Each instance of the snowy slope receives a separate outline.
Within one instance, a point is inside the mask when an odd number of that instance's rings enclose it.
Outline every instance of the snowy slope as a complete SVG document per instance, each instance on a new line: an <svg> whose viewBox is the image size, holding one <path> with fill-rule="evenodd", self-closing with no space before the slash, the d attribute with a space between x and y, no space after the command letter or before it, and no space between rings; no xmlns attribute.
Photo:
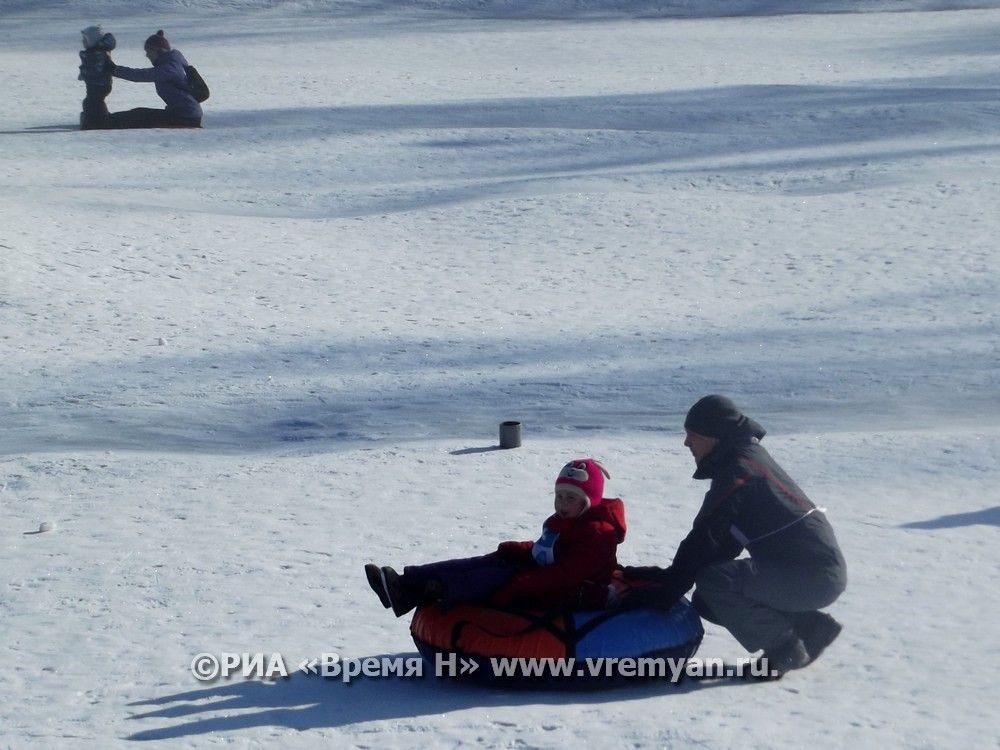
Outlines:
<svg viewBox="0 0 1000 750"><path fill-rule="evenodd" d="M234 746L247 747L647 746L652 747L996 747L995 640L1000 416L996 239L1000 190L1000 3L865 2L333 2L0 2L1 55L9 104L0 113L0 357L0 511L5 524L0 599L0 747ZM832 609L846 632L817 665L770 685L707 683L578 694L471 690L429 680L196 682L188 667L198 652L281 652L293 663L331 650L347 657L414 654L406 624L383 611L360 574L365 561L395 564L489 551L502 538L532 538L548 511L554 471L575 454L601 457L628 506L631 530L619 556L626 563L667 563L707 488L693 480L680 426L687 406L705 392L728 392L769 429L769 449L831 517L849 560L851 587ZM142 66L142 39L162 27L213 87L203 131L80 132L74 129L83 87L76 79L78 29L97 20L118 37L117 62ZM159 105L151 87L116 80L111 109ZM701 654L731 659L744 654L727 634L710 626ZM525 447L494 452L498 421L523 420Z"/></svg>

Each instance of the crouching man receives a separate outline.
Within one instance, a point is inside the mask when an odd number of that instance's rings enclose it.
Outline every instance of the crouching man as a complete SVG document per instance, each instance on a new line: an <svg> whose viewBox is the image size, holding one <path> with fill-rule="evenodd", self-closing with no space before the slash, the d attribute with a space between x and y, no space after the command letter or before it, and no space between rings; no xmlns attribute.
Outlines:
<svg viewBox="0 0 1000 750"><path fill-rule="evenodd" d="M634 588L623 605L669 608L694 585L693 603L703 618L724 627L751 653L762 649L770 669L779 674L808 665L839 635L841 624L820 609L833 603L846 588L846 563L824 510L816 507L759 443L766 431L755 421L743 415L730 399L715 394L700 399L690 410L685 420L686 442L698 466L693 478L711 480L711 485L687 537L681 542L670 567L625 567L626 578L650 581L650 585ZM750 557L737 558L745 548Z"/></svg>

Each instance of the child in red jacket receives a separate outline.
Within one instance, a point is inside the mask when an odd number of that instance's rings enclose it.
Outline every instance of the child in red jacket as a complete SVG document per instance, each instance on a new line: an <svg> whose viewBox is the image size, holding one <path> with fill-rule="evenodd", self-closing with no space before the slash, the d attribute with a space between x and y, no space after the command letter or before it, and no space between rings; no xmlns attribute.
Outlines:
<svg viewBox="0 0 1000 750"><path fill-rule="evenodd" d="M555 482L555 513L544 522L541 536L537 541L502 542L495 552L482 556L443 561L417 566L406 566L401 576L392 568L366 564L365 569L368 582L386 608L391 608L398 618L420 605L440 600L445 607L463 603L489 603L497 606L516 605L532 608L598 609L605 607L609 582L617 566L616 548L624 539L626 531L623 501L603 498L605 469L592 458L572 460L562 468Z"/></svg>

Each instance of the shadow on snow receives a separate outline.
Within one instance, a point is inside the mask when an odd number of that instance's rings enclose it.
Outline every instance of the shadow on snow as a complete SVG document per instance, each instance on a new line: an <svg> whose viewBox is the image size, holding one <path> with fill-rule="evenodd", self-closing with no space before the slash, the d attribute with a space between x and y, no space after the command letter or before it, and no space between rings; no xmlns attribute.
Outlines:
<svg viewBox="0 0 1000 750"><path fill-rule="evenodd" d="M797 193L801 185L784 186L790 176L804 175L816 183L810 189L816 194L866 188L866 175L894 167L948 157L986 155L1000 150L994 127L999 112L1000 87L971 87L952 80L946 85L771 86L762 85L609 96L525 98L417 105L328 107L209 112L205 120L213 135L189 146L208 155L250 137L262 146L261 153L299 139L396 133L395 159L365 164L359 184L337 149L316 148L311 159L282 163L285 185L298 185L311 199L300 207L284 193L266 197L259 209L266 215L321 219L357 217L574 188L581 179L644 176L663 179L712 176L753 183L752 187ZM207 162L198 169L238 182L245 181L247 165ZM201 210L216 213L244 212L246 207L218 199L202 205ZM421 181L400 181L400 174L420 171ZM851 170L850 175L816 174L825 170Z"/></svg>
<svg viewBox="0 0 1000 750"><path fill-rule="evenodd" d="M666 680L651 680L636 686L624 685L598 690L510 689L438 679L432 676L375 680L360 679L348 684L334 678L296 673L276 682L240 681L134 703L130 706L165 706L159 709L131 715L132 720L172 720L176 722L168 726L137 731L126 738L135 741L152 741L217 733L226 733L261 727L281 727L300 731L340 727L368 722L431 716L468 709L528 705L598 704L659 697L666 699L672 694L726 686L755 685L751 680L682 680L678 685ZM418 658L414 653L394 656Z"/></svg>
<svg viewBox="0 0 1000 750"><path fill-rule="evenodd" d="M1000 506L995 506L984 510L947 515L925 521L913 522L900 525L901 528L933 530L938 529L948 529L975 525L1000 526Z"/></svg>
<svg viewBox="0 0 1000 750"><path fill-rule="evenodd" d="M455 439L457 455L486 451L481 439L495 436L499 420L520 419L527 438L597 431L613 434L652 432L679 433L684 412L696 398L709 392L725 392L753 406L753 413L772 431L874 430L949 424L972 424L996 413L997 372L996 329L989 321L957 331L934 326L860 331L809 320L777 328L707 332L701 336L597 334L585 339L385 339L272 350L174 355L159 350L136 361L76 367L70 374L45 370L45 387L35 392L11 393L0 409L0 455L71 450L142 450L234 454L276 450L313 451L427 439ZM855 312L916 304L911 293L892 292L851 303ZM978 290L959 288L927 294L952 294L965 305Z"/></svg>

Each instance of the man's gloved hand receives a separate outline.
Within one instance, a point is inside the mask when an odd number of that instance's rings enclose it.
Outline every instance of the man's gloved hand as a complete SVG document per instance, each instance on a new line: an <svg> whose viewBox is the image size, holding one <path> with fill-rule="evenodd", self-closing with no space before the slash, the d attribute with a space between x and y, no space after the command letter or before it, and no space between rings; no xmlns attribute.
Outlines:
<svg viewBox="0 0 1000 750"><path fill-rule="evenodd" d="M667 569L656 566L625 566L622 570L623 574L627 580L642 581L656 581L663 580L667 575Z"/></svg>
<svg viewBox="0 0 1000 750"><path fill-rule="evenodd" d="M629 590L623 594L617 606L622 609L648 608L664 610L668 610L674 606L683 594L676 593L676 588L657 584L651 584L646 586L638 587Z"/></svg>
<svg viewBox="0 0 1000 750"><path fill-rule="evenodd" d="M693 578L672 566L664 569L652 566L637 568L625 568L623 572L628 580L630 571L639 571L633 580L645 580L650 582L646 585L640 585L628 589L622 594L620 606L627 608L647 607L666 610L674 606L693 584Z"/></svg>

